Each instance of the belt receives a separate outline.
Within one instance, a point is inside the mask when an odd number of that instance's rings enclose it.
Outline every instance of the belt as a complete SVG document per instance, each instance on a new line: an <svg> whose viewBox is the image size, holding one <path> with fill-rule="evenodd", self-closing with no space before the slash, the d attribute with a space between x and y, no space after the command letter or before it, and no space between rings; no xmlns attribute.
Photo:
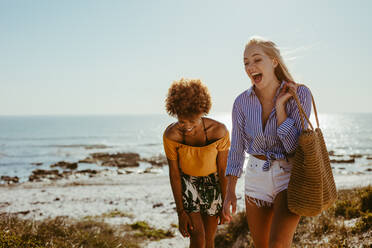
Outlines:
<svg viewBox="0 0 372 248"><path fill-rule="evenodd" d="M264 155L251 155L258 159L266 161L267 159L268 158Z"/></svg>

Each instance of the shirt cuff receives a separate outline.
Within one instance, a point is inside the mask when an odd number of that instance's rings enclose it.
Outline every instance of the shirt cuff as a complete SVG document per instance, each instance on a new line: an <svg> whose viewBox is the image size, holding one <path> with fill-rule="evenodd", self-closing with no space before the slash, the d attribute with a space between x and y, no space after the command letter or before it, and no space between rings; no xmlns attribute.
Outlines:
<svg viewBox="0 0 372 248"><path fill-rule="evenodd" d="M293 127L295 122L294 121L292 118L288 117L287 117L285 121L278 127L277 131L277 135L280 137L286 137Z"/></svg>
<svg viewBox="0 0 372 248"><path fill-rule="evenodd" d="M231 175L240 178L240 177L242 173L242 166L232 166L228 165L226 169L225 176Z"/></svg>

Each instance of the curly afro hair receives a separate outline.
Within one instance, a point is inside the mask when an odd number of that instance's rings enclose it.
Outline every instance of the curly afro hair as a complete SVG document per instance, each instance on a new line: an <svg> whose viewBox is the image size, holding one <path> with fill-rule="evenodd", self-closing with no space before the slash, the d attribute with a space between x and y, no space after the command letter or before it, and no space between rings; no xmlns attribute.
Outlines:
<svg viewBox="0 0 372 248"><path fill-rule="evenodd" d="M165 102L166 102L166 110L169 115L174 117L185 116L191 116L196 114L200 114L207 115L209 112L212 104L210 95L208 90L206 86L198 79L186 79L182 78L178 81L174 81L169 89Z"/></svg>

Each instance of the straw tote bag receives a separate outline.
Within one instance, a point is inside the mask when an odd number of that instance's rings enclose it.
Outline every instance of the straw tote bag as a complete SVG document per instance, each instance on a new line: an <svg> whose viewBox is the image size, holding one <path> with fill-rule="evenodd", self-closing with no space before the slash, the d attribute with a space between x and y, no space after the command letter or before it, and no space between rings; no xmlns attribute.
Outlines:
<svg viewBox="0 0 372 248"><path fill-rule="evenodd" d="M329 158L323 135L319 127L317 112L313 96L312 97L312 102L317 124L317 128L314 129L308 117L303 109L296 93L291 92L296 102L301 118L302 131L299 138L297 147L293 157L289 158L292 164L292 168L287 193L287 197L288 207L290 211L301 216L314 216L319 214L324 210L331 206L335 201L337 197L337 193ZM305 130L304 125L305 118L311 127Z"/></svg>

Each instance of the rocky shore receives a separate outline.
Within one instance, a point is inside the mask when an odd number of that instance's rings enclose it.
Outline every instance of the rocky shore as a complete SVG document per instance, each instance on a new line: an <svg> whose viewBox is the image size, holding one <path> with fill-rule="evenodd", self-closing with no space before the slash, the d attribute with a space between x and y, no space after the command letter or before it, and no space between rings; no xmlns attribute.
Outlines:
<svg viewBox="0 0 372 248"><path fill-rule="evenodd" d="M79 164L93 164L102 168L101 170L105 170L104 167L116 168L118 174L123 173L133 173L129 170L125 170L128 168L134 168L139 167L140 163L146 163L149 165L149 169L144 171L144 173L150 172L152 168L160 167L166 165L167 161L164 156L160 155L147 158L143 158L137 153L105 153L102 152L98 153L92 153L87 157L81 160L74 162L59 161L59 162L52 164L49 167L54 169L34 169L28 179L31 182L40 182L44 180L59 180L65 178L65 179L80 174L85 174L92 178L98 173L98 169L87 169L79 170ZM0 183L11 184L19 183L20 181L18 176L10 177L12 176L0 176ZM42 163L37 162L31 164L37 167L42 165Z"/></svg>
<svg viewBox="0 0 372 248"><path fill-rule="evenodd" d="M28 178L28 181L33 182L39 182L45 180L58 180L81 174L85 174L91 177L97 176L98 171L97 167L101 170L105 170L105 168L117 169L117 173L124 173L128 174L134 172L129 168L138 168L142 162L148 165L147 169L144 173L150 172L152 168L159 168L167 164L167 160L165 156L160 154L159 155L146 158L141 157L139 153L117 153L95 152L97 153L92 153L86 158L73 162L60 161L49 166L52 169L41 169L37 168L32 171ZM331 165L333 169L341 170L345 170L347 166L351 166L359 161L363 161L366 165L364 171L368 173L372 171L372 154L351 154L347 155L343 154L338 154L331 150L329 152ZM10 176L2 175L0 178L0 184L13 184L20 183L21 179L17 176ZM95 165L95 169L79 169L81 164L90 164ZM40 161L32 163L32 166L39 167L43 165Z"/></svg>
<svg viewBox="0 0 372 248"><path fill-rule="evenodd" d="M73 162L61 161L50 165L48 170L38 163L32 164L35 168L26 182L20 182L19 178L2 176L0 188L0 216L6 216L11 215L21 219L44 222L50 219L65 218L76 220L99 220L117 229L126 226L123 230L133 230L129 226L144 222L153 228L173 233L160 239L148 238L143 238L139 247L188 247L188 240L181 237L177 229L178 222L166 167L166 158L160 155L154 157L144 158L135 153L92 153L84 159ZM337 173L344 171L339 167L348 166L345 162L339 163L332 161L332 166L337 168L335 175L336 184L339 189L349 189L371 185L372 179L370 172L349 174ZM240 179L237 186L238 211L244 211L244 180ZM331 159L345 160L352 159L357 161L361 159L368 161L369 155L351 155L347 156L335 154L330 151ZM358 222L354 220L345 220L345 223L352 225ZM225 227L220 227L219 230L225 230Z"/></svg>

